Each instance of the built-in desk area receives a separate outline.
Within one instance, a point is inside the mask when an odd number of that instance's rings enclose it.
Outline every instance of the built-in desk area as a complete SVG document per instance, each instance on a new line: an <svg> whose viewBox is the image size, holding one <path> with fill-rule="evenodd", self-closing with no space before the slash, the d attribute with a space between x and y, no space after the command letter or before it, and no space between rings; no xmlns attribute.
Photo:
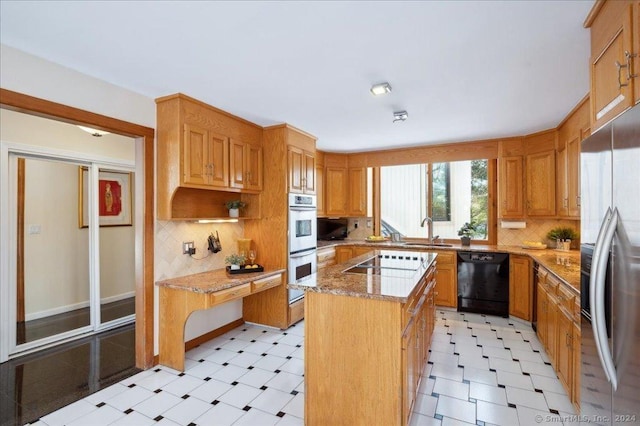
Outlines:
<svg viewBox="0 0 640 426"><path fill-rule="evenodd" d="M184 371L185 355L185 338L184 330L187 319L194 311L208 309L226 302L244 297L282 285L284 269L268 270L261 272L231 275L224 269L217 269L212 271L164 280L156 283L159 288L159 363L179 371Z"/></svg>

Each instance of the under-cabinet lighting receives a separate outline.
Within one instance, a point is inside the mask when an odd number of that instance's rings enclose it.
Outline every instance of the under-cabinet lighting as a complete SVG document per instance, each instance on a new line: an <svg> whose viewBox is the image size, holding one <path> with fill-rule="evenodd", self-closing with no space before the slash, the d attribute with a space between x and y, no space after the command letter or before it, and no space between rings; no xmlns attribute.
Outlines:
<svg viewBox="0 0 640 426"><path fill-rule="evenodd" d="M101 137L111 133L105 131L92 128L84 126L78 125L76 126L95 137Z"/></svg>
<svg viewBox="0 0 640 426"><path fill-rule="evenodd" d="M386 93L390 93L392 89L389 83L385 82L383 83L376 84L371 87L370 91L374 96L378 96L386 94Z"/></svg>
<svg viewBox="0 0 640 426"><path fill-rule="evenodd" d="M197 220L196 223L204 224L213 223L237 223L239 219L200 219L202 220Z"/></svg>

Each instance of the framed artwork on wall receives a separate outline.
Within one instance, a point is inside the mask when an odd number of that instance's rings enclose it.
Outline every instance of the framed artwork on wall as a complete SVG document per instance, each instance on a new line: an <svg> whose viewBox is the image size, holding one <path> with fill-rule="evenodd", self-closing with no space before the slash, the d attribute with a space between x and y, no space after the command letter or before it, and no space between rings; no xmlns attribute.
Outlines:
<svg viewBox="0 0 640 426"><path fill-rule="evenodd" d="M100 170L98 190L99 222L99 226L132 226L132 189L133 173L127 172ZM79 186L78 211L79 227L82 228L88 227L88 168L80 165L78 173Z"/></svg>

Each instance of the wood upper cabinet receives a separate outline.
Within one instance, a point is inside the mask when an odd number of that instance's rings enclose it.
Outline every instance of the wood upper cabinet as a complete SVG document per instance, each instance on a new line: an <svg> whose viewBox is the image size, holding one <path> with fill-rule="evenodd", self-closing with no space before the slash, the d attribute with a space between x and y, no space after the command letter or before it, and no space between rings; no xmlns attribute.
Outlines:
<svg viewBox="0 0 640 426"><path fill-rule="evenodd" d="M225 188L229 186L229 138L189 124L184 124L183 167L182 181L184 185L193 186L216 187Z"/></svg>
<svg viewBox="0 0 640 426"><path fill-rule="evenodd" d="M555 150L551 150L527 155L526 160L526 205L527 215L531 217L536 216L555 216L556 210L555 189L556 183L555 170L556 172Z"/></svg>
<svg viewBox="0 0 640 426"><path fill-rule="evenodd" d="M638 57L640 50L639 21L640 23L640 3L636 0L611 0L604 2L597 2L585 23L585 27L590 27L591 43L590 73L591 77L591 124L595 131L640 100L640 82L638 76L640 72L640 61Z"/></svg>
<svg viewBox="0 0 640 426"><path fill-rule="evenodd" d="M532 321L533 297L532 262L528 256L514 255L510 255L509 284L509 314L528 321Z"/></svg>
<svg viewBox="0 0 640 426"><path fill-rule="evenodd" d="M317 185L316 182L316 167L315 154L297 147L288 146L288 172L289 192L294 193L315 194Z"/></svg>
<svg viewBox="0 0 640 426"><path fill-rule="evenodd" d="M235 188L259 191L262 189L263 160L261 147L257 146L237 140L231 138L230 145L230 173L230 186Z"/></svg>
<svg viewBox="0 0 640 426"><path fill-rule="evenodd" d="M367 216L367 170L364 166L359 168L349 168L348 171L349 193L348 198L348 210L347 214L350 216Z"/></svg>
<svg viewBox="0 0 640 426"><path fill-rule="evenodd" d="M348 172L346 168L336 167L325 167L325 212L327 216L344 216L347 212L346 208L348 199Z"/></svg>
<svg viewBox="0 0 640 426"><path fill-rule="evenodd" d="M524 203L524 184L523 180L524 166L524 160L522 156L513 156L509 157L504 157L499 159L499 195L498 193L499 203L498 208L500 218L522 218L525 216Z"/></svg>
<svg viewBox="0 0 640 426"><path fill-rule="evenodd" d="M325 174L323 165L316 165L316 193L317 215L320 217L326 215L325 206L325 200L324 185L325 187L324 178Z"/></svg>

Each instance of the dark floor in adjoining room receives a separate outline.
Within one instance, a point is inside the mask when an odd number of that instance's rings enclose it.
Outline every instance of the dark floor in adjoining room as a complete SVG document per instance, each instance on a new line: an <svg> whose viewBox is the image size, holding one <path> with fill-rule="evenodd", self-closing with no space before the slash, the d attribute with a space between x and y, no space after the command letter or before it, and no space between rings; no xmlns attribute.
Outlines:
<svg viewBox="0 0 640 426"><path fill-rule="evenodd" d="M16 330L17 340L19 344L33 341L90 325L90 308L86 307L71 311L23 322L18 322ZM113 302L101 304L100 309L100 314L101 322L104 323L136 313L135 312L135 298L132 297Z"/></svg>
<svg viewBox="0 0 640 426"><path fill-rule="evenodd" d="M31 422L72 402L76 401L141 371L135 367L135 340L134 323L112 330L8 361L0 365L0 425L20 425Z"/></svg>

